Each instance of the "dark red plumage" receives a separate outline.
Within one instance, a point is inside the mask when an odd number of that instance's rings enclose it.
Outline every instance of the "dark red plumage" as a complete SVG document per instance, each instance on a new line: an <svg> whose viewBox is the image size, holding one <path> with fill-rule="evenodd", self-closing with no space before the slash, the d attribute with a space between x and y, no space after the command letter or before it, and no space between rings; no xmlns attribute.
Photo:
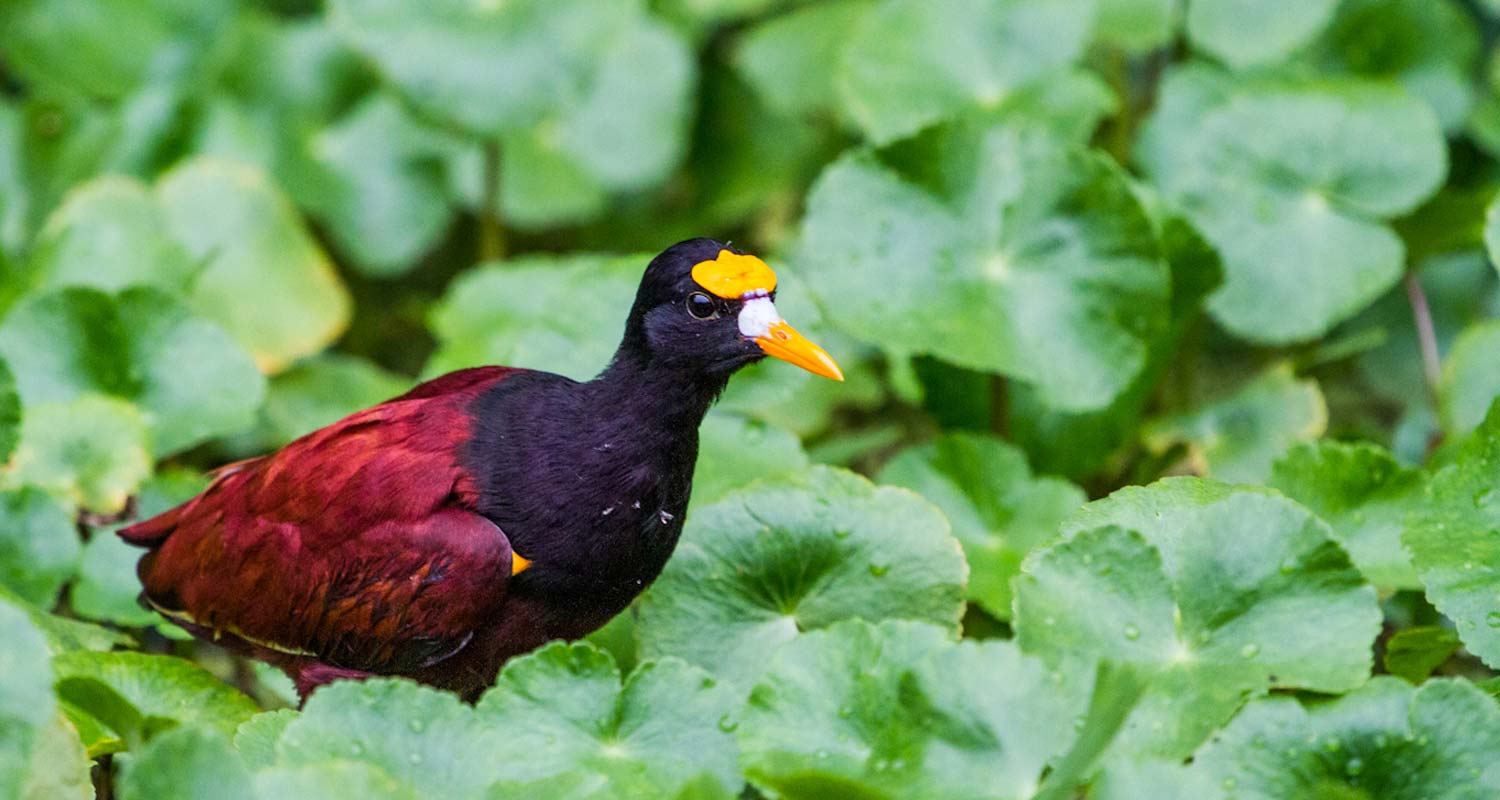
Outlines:
<svg viewBox="0 0 1500 800"><path fill-rule="evenodd" d="M494 523L475 512L476 482L459 462L474 427L470 407L481 392L518 371L491 366L452 373L297 440L273 454L219 469L208 489L187 504L119 532L127 541L153 547L138 567L146 595L161 610L222 640L289 668L296 679L304 668L327 661L354 671L413 674L464 647L485 621L499 615L511 569L510 542Z"/></svg>
<svg viewBox="0 0 1500 800"><path fill-rule="evenodd" d="M697 456L697 426L734 371L770 353L834 378L839 375L830 358L773 315L774 274L755 258L720 258L727 246L702 238L680 243L654 259L646 270L615 358L595 380L581 383L546 372L489 367L454 372L294 441L275 453L221 468L203 493L177 508L119 531L127 541L149 549L138 565L145 600L198 635L278 665L292 677L303 695L332 679L377 674L406 676L475 697L491 683L504 660L554 639L586 636L620 611L658 575L680 536ZM707 295L695 272L707 282L744 291L744 296ZM767 276L768 286L743 286ZM741 325L738 312L755 304Z"/></svg>

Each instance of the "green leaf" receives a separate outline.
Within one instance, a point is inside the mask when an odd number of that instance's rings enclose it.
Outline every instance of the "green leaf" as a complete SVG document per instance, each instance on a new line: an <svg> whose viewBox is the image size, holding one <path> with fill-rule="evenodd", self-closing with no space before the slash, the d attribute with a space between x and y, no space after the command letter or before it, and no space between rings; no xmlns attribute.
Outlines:
<svg viewBox="0 0 1500 800"><path fill-rule="evenodd" d="M109 291L117 291L133 285L152 285L173 293L187 286L200 267L166 232L163 214L145 184L132 178L107 175L71 189L60 207L51 214L36 240L28 269L44 286L89 286Z"/></svg>
<svg viewBox="0 0 1500 800"><path fill-rule="evenodd" d="M729 492L763 478L773 478L801 472L808 467L809 460L796 436L776 426L737 414L714 411L706 417L700 429L700 452L694 476L692 500L695 506L716 501Z"/></svg>
<svg viewBox="0 0 1500 800"><path fill-rule="evenodd" d="M1500 777L1493 768L1493 755L1500 746L1500 711L1493 700L1464 680L1438 680L1416 689L1394 678L1379 678L1341 698L1307 708L1288 696L1252 701L1219 736L1195 755L1193 767L1227 790L1223 796L1249 800L1283 800L1287 798L1359 798L1477 800L1494 797L1500 790Z"/></svg>
<svg viewBox="0 0 1500 800"><path fill-rule="evenodd" d="M1425 489L1424 503L1412 509L1403 538L1430 602L1455 623L1459 636L1470 651L1491 666L1500 665L1500 568L1500 484L1496 466L1500 461L1500 404L1496 405L1477 429L1459 445L1450 462L1433 472Z"/></svg>
<svg viewBox="0 0 1500 800"><path fill-rule="evenodd" d="M785 114L802 114L836 111L838 107L837 82L838 72L828 66L838 64L850 32L876 3L872 0L836 0L809 5L772 18L747 30L740 39L733 62L747 81L770 108Z"/></svg>
<svg viewBox="0 0 1500 800"><path fill-rule="evenodd" d="M476 798L518 764L518 759L502 758L497 754L517 752L509 745L515 732L483 724L472 709L454 695L399 679L381 678L360 681L340 681L320 689L309 698L301 714L286 725L276 744L277 766L289 768L315 766L339 759L374 764L415 788L421 796ZM534 751L526 754L527 760L540 754Z"/></svg>
<svg viewBox="0 0 1500 800"><path fill-rule="evenodd" d="M27 602L37 606L49 607L53 605L64 582L71 578L79 562L80 544L71 510L62 502L39 490L25 488L18 490L0 491L0 583Z"/></svg>
<svg viewBox="0 0 1500 800"><path fill-rule="evenodd" d="M563 258L530 256L470 270L457 279L433 311L429 322L440 345L424 371L431 376L465 367L488 364L544 369L582 381L593 377L608 363L616 348L647 257L576 255ZM568 314L555 313L559 307L569 307Z"/></svg>
<svg viewBox="0 0 1500 800"><path fill-rule="evenodd" d="M1176 30L1183 0L1098 0L1094 31L1095 38L1120 48L1128 53L1144 53L1169 43Z"/></svg>
<svg viewBox="0 0 1500 800"><path fill-rule="evenodd" d="M0 794L10 797L19 796L29 770L31 753L43 736L43 732L55 714L56 705L51 689L52 677L46 640L22 608L0 600L0 637L6 644L0 651L0 706Z"/></svg>
<svg viewBox="0 0 1500 800"><path fill-rule="evenodd" d="M70 402L38 404L27 409L20 442L7 474L0 473L0 479L11 485L32 485L52 492L83 508L103 513L113 513L123 509L130 495L149 476L152 464L146 422L134 406L113 398L87 393Z"/></svg>
<svg viewBox="0 0 1500 800"><path fill-rule="evenodd" d="M20 608L28 614L32 622L46 637L48 650L53 655L78 649L109 650L118 647L129 647L135 644L131 636L98 625L55 615L31 605L4 586L0 584L0 602Z"/></svg>
<svg viewBox="0 0 1500 800"><path fill-rule="evenodd" d="M1326 430L1328 411L1322 394L1314 379L1298 380L1288 363L1269 368L1228 396L1193 411L1155 421L1144 430L1146 444L1160 453L1178 441L1190 445L1190 457L1199 473L1229 482L1262 483L1270 476L1273 462L1295 443L1315 440Z"/></svg>
<svg viewBox="0 0 1500 800"><path fill-rule="evenodd" d="M345 761L329 761L323 763L292 768L274 768L256 773L253 777L257 796L263 800L282 798L318 798L322 800L419 800L422 796L408 783L397 779L376 765L365 762Z"/></svg>
<svg viewBox="0 0 1500 800"><path fill-rule="evenodd" d="M235 5L227 0L207 0L187 3L170 0L103 0L80 5L61 0L16 0L0 8L0 29L6 30L6 63L18 76L41 85L116 100L154 81L189 76L203 59L216 37L232 20Z"/></svg>
<svg viewBox="0 0 1500 800"><path fill-rule="evenodd" d="M699 669L674 658L641 664L622 684L613 658L590 645L555 643L506 665L496 684L476 705L476 716L483 724L506 732L507 747L530 756L505 765L502 783L491 789L489 798L531 798L550 781L564 776L580 783L612 787L613 796L670 796L702 772L710 772L724 788L737 789L741 784L732 732L738 723L740 694Z"/></svg>
<svg viewBox="0 0 1500 800"><path fill-rule="evenodd" d="M1397 631L1386 643L1384 661L1386 671L1415 685L1423 682L1440 666L1461 649L1462 645L1455 632L1440 626L1421 626Z"/></svg>
<svg viewBox="0 0 1500 800"><path fill-rule="evenodd" d="M7 362L0 357L0 463L7 461L18 443L22 416L21 400L17 390L16 379Z"/></svg>
<svg viewBox="0 0 1500 800"><path fill-rule="evenodd" d="M1166 317L1168 276L1151 223L1118 168L1100 156L1050 142L1048 137L998 130L980 138L977 150L945 148L929 154L898 149L890 157L920 171L906 174L865 153L846 156L827 169L812 190L797 264L833 323L857 336L903 354L928 353L968 368L1001 372L1035 385L1048 404L1075 411L1102 407L1122 391L1144 365L1148 342ZM933 171L938 187L927 185Z"/></svg>
<svg viewBox="0 0 1500 800"><path fill-rule="evenodd" d="M1126 725L1116 752L1185 756L1234 712L1246 694L1277 687L1342 692L1365 682L1371 667L1371 646L1382 619L1371 588L1365 585L1323 523L1300 506L1270 491L1231 487L1197 479L1177 477L1145 487L1129 487L1089 505L1064 526L1068 539L1033 553L1016 584L1015 631L1023 649L1054 661L1087 656L1138 665L1153 674L1153 687Z"/></svg>
<svg viewBox="0 0 1500 800"><path fill-rule="evenodd" d="M385 0L337 0L329 10L335 27L376 65L423 112L485 138L505 138L507 151L516 145L513 136L525 134L539 152L518 154L517 167L502 166L504 185L511 169L526 169L534 158L552 156L578 169L605 189L628 190L661 180L682 157L694 69L687 47L674 33L644 13L638 1L602 5L577 0L528 0L492 5L446 0L436 5Z"/></svg>
<svg viewBox="0 0 1500 800"><path fill-rule="evenodd" d="M1500 270L1500 193L1495 198L1486 209L1484 232L1484 242L1492 265L1496 270Z"/></svg>
<svg viewBox="0 0 1500 800"><path fill-rule="evenodd" d="M684 658L741 687L753 683L778 646L796 638L799 632L825 627L844 619L908 618L931 622L955 630L962 606L966 568L959 548L939 510L906 490L875 486L853 473L821 467L802 475L764 482L705 507L695 509L675 553L660 578L639 603L638 633L644 658L671 655Z"/></svg>
<svg viewBox="0 0 1500 800"><path fill-rule="evenodd" d="M1000 620L1011 618L1011 581L1020 571L1021 561L1033 548L1056 535L1060 523L1082 505L1086 498L1082 490L1058 478L1034 478L1021 451L999 440L971 434L950 433L929 444L905 450L890 461L877 478L880 482L910 488L935 503L947 516L970 565L969 598Z"/></svg>
<svg viewBox="0 0 1500 800"><path fill-rule="evenodd" d="M76 580L69 589L69 606L77 615L128 627L164 626L168 624L160 615L141 606L138 599L142 591L136 565L143 553L140 548L128 544L114 533L120 525L96 530L83 549ZM142 485L137 496L135 519L148 519L192 498L207 486L207 480L196 473L179 469L160 472Z"/></svg>
<svg viewBox="0 0 1500 800"><path fill-rule="evenodd" d="M335 422L351 413L396 397L412 387L412 379L388 371L367 360L339 353L330 352L299 362L271 379L262 414L263 449L279 447L300 436Z"/></svg>
<svg viewBox="0 0 1500 800"><path fill-rule="evenodd" d="M1256 66L1281 60L1316 37L1329 23L1338 4L1337 0L1191 0L1187 16L1187 31L1195 46L1236 67Z"/></svg>
<svg viewBox="0 0 1500 800"><path fill-rule="evenodd" d="M263 370L275 372L299 357L319 352L345 329L350 315L350 296L327 258L285 197L257 170L209 158L196 158L174 168L160 179L155 190L172 236L196 259L205 265L190 293L190 303L198 312L222 325L254 358Z"/></svg>
<svg viewBox="0 0 1500 800"><path fill-rule="evenodd" d="M287 727L299 717L299 713L290 709L277 709L256 714L240 724L235 733L233 741L236 750L247 766L254 771L260 771L274 766L276 762L276 746Z"/></svg>
<svg viewBox="0 0 1500 800"><path fill-rule="evenodd" d="M1383 220L1412 210L1441 185L1447 166L1442 132L1429 108L1395 88L1353 79L1318 81L1230 76L1204 65L1192 64L1172 70L1164 80L1158 108L1142 133L1137 152L1170 200L1178 203L1223 256L1227 280L1211 300L1210 310L1233 334L1258 343L1282 344L1318 337L1374 300L1400 278L1405 248Z"/></svg>
<svg viewBox="0 0 1500 800"><path fill-rule="evenodd" d="M1474 99L1473 76L1479 53L1480 37L1467 10L1451 0L1345 0L1324 36L1312 47L1312 61L1329 72L1345 71L1372 78L1395 81L1431 107L1446 132L1457 132L1468 118Z"/></svg>
<svg viewBox="0 0 1500 800"><path fill-rule="evenodd" d="M222 732L186 727L167 732L154 739L129 764L120 777L121 800L257 800L250 776Z"/></svg>
<svg viewBox="0 0 1500 800"><path fill-rule="evenodd" d="M1421 588L1408 555L1402 547L1401 537L1410 508L1419 501L1424 480L1419 471L1401 466L1390 453L1372 444L1325 441L1295 446L1275 464L1269 485L1310 509L1331 526L1334 536L1368 580L1378 587Z"/></svg>
<svg viewBox="0 0 1500 800"><path fill-rule="evenodd" d="M328 184L313 205L314 212L324 221L338 249L346 254L363 273L382 278L398 277L416 267L419 259L440 241L448 228L452 214L447 197L445 156L455 147L436 132L413 119L395 99L381 93L370 97L333 125L317 134L308 145L315 162L327 171Z"/></svg>
<svg viewBox="0 0 1500 800"><path fill-rule="evenodd" d="M11 312L0 326L0 350L15 371L22 400L28 406L70 400L86 393L100 393L132 401L143 411L155 451L166 456L206 440L248 426L265 393L265 382L247 355L218 326L193 316L180 302L155 289L130 288L113 297L93 289L63 289L35 296Z"/></svg>
<svg viewBox="0 0 1500 800"><path fill-rule="evenodd" d="M1494 356L1500 349L1500 320L1492 320L1468 327L1457 338L1444 361L1439 391L1439 415L1443 429L1451 437L1462 437L1479 425L1496 398L1500 396L1500 360Z"/></svg>
<svg viewBox="0 0 1500 800"><path fill-rule="evenodd" d="M1008 642L952 643L939 628L914 622L888 621L875 625L852 621L806 635L782 649L749 697L738 737L747 774L757 786L783 798L844 797L878 798L927 797L1030 798L1049 759L1061 753L1076 735L1073 722L1086 707L1088 686L1076 673L1052 671Z"/></svg>
<svg viewBox="0 0 1500 800"><path fill-rule="evenodd" d="M93 800L96 796L91 774L93 765L80 738L79 730L60 712L55 712L51 722L40 730L32 746L28 774L18 796L22 800ZM0 741L0 748L6 746Z"/></svg>
<svg viewBox="0 0 1500 800"><path fill-rule="evenodd" d="M52 662L59 683L72 679L97 681L110 689L133 708L143 720L157 719L186 726L199 726L215 730L227 737L232 735L238 725L258 711L253 701L197 665L176 657L151 655L137 652L98 652L82 650L59 654ZM83 707L82 712L93 713L90 708Z"/></svg>
<svg viewBox="0 0 1500 800"><path fill-rule="evenodd" d="M859 18L837 63L838 87L847 114L877 143L890 143L971 108L995 107L1018 88L1069 65L1082 52L1092 19L1093 0L1013 0L928 3L917 0L885 0Z"/></svg>

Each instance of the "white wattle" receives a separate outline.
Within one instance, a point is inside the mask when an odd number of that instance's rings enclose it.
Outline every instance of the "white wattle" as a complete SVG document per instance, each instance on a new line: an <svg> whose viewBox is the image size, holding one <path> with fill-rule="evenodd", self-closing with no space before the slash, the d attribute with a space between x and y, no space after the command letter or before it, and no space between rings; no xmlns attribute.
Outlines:
<svg viewBox="0 0 1500 800"><path fill-rule="evenodd" d="M767 335L774 324L782 320L772 301L769 297L754 297L745 301L738 315L738 327L743 336L753 339Z"/></svg>

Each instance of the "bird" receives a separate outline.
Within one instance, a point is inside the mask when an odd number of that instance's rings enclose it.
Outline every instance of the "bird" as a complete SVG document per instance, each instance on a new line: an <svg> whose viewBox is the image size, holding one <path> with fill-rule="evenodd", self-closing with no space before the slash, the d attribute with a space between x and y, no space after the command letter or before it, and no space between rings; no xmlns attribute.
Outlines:
<svg viewBox="0 0 1500 800"><path fill-rule="evenodd" d="M553 640L582 638L618 614L659 575L679 540L690 498L701 421L737 369L771 356L836 381L844 378L834 358L783 320L775 307L777 276L763 260L712 238L675 243L648 262L615 353L595 379L581 382L541 370L488 365L451 372L303 436L274 452L218 468L203 491L177 507L117 531L126 542L145 548L137 563L142 602L197 637L278 667L291 678L303 703L320 686L337 680L396 675L454 692L471 702L493 683L503 663Z"/></svg>

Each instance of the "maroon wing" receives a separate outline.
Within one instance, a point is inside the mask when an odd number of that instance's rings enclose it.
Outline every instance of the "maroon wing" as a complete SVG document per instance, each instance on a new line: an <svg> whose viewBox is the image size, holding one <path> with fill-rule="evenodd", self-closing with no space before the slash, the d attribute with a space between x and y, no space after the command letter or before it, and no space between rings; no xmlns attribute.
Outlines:
<svg viewBox="0 0 1500 800"><path fill-rule="evenodd" d="M479 392L517 371L503 368L481 368L449 374L301 438L273 454L224 467L204 492L176 509L119 531L125 540L151 548L137 567L148 600L167 614L214 635L229 634L261 648L314 657L329 664L372 672L408 672L460 650L479 626L497 612L511 574L512 554L507 538L491 521L473 512L474 483L459 459L474 424L469 409Z"/></svg>

